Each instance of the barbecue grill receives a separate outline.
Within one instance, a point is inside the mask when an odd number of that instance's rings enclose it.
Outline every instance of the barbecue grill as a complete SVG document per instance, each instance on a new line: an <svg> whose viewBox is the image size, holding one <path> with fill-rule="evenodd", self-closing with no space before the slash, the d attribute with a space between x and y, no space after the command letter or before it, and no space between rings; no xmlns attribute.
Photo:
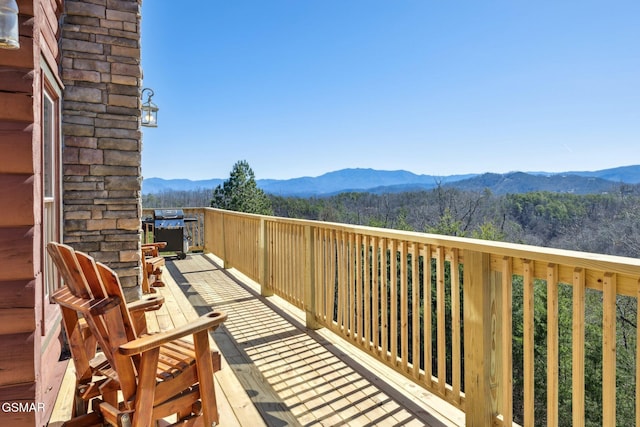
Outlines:
<svg viewBox="0 0 640 427"><path fill-rule="evenodd" d="M194 221L196 218L185 218L184 213L182 209L155 209L153 217L153 228L154 242L166 242L166 247L162 250L176 252L179 259L184 259L189 249L189 238L185 233L185 221Z"/></svg>

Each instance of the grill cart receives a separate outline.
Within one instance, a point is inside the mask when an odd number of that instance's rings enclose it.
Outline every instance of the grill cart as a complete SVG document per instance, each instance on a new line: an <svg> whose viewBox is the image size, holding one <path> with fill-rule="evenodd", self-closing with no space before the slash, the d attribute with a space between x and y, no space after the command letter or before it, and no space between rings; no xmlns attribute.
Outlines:
<svg viewBox="0 0 640 427"><path fill-rule="evenodd" d="M163 250L165 251L176 252L178 258L182 259L186 258L186 254L189 250L190 240L185 231L185 221L195 221L195 218L185 218L184 213L182 209L155 209L152 221L148 220L144 222L152 223L153 227L154 242L166 242L166 246Z"/></svg>

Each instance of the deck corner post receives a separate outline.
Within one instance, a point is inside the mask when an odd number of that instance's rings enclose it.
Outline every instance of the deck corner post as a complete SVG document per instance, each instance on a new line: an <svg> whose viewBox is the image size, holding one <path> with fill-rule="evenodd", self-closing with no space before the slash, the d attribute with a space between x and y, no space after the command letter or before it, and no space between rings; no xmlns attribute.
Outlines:
<svg viewBox="0 0 640 427"><path fill-rule="evenodd" d="M221 226L222 234L222 252L221 256L223 264L223 269L227 269L231 268L231 264L228 259L227 241L226 234L226 214L222 211L222 228Z"/></svg>
<svg viewBox="0 0 640 427"><path fill-rule="evenodd" d="M315 274L314 235L314 227L310 225L305 225L304 228L305 248L304 291L304 305L306 317L306 325L308 329L316 330L321 328L321 327L316 318L316 310L315 312L316 302Z"/></svg>
<svg viewBox="0 0 640 427"><path fill-rule="evenodd" d="M203 253L215 253L215 248L214 239L215 233L212 231L215 230L215 217L212 210L206 207L203 210L203 228L202 232L203 236Z"/></svg>
<svg viewBox="0 0 640 427"><path fill-rule="evenodd" d="M464 250L464 334L465 388L466 426L486 426L492 424L494 413L494 406L491 382L493 361L495 361L495 348L492 352L492 304L490 254L469 250Z"/></svg>
<svg viewBox="0 0 640 427"><path fill-rule="evenodd" d="M269 257L268 236L265 217L261 217L259 225L258 248L259 277L260 291L262 296L267 297L271 296L275 293L273 291L269 286Z"/></svg>

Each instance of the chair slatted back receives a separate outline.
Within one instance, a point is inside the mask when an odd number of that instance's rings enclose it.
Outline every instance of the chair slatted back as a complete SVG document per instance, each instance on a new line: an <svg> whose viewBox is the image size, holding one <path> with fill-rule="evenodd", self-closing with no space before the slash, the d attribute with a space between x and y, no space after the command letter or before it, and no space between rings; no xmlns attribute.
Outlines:
<svg viewBox="0 0 640 427"><path fill-rule="evenodd" d="M95 299L101 299L110 296L115 296L113 295L109 295L98 276L95 269L91 264L95 262L93 258L83 252L74 251L73 254L74 255L79 268L83 275L87 286Z"/></svg>
<svg viewBox="0 0 640 427"><path fill-rule="evenodd" d="M73 295L83 298L88 298L92 297L87 283L81 272L81 268L76 261L74 254L74 249L67 245L54 242L50 242L47 246L47 250L55 264L65 283Z"/></svg>
<svg viewBox="0 0 640 427"><path fill-rule="evenodd" d="M82 252L76 251L75 255L82 272L95 295L98 293L103 297L116 297L120 299L121 303L120 307L123 318L124 325L127 331L127 336L129 340L135 339L136 335L131 316L126 305L126 300L120 283L117 274L106 265L96 262L94 258Z"/></svg>
<svg viewBox="0 0 640 427"><path fill-rule="evenodd" d="M128 399L135 394L136 385L134 368L131 358L120 355L118 351L119 346L136 338L124 296L115 272L102 264L100 269L93 258L66 245L51 242L47 248L64 279L66 287L57 292L53 297L58 304L81 313L99 344L106 358L117 375L120 389ZM102 275L98 270L105 270L105 277L113 276L116 280L110 279L107 287L103 284Z"/></svg>

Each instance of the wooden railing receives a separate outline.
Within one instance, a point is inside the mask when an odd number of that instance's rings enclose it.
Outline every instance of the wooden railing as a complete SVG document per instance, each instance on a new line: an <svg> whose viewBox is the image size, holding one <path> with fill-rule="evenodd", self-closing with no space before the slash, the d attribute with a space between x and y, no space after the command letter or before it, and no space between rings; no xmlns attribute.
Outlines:
<svg viewBox="0 0 640 427"><path fill-rule="evenodd" d="M576 426L585 425L585 351L586 297L599 302L601 344L601 425L616 425L616 372L617 331L616 301L626 298L637 304L640 280L640 260L537 247L349 225L261 216L203 208L204 250L222 258L226 267L234 267L261 284L263 295L277 294L306 311L308 327L325 327L465 412L467 425L511 425L515 420L527 425L559 425L560 405L566 406L559 396L560 382L570 381L570 414L562 412ZM640 339L637 332L628 339L637 365ZM634 398L636 425L640 425L640 387L636 387ZM546 407L536 395L536 382L546 383ZM522 365L514 368L514 348L522 355ZM570 321L566 321L566 298L570 299ZM640 371L626 381L639 383ZM617 420L628 426L635 420ZM638 309L632 322L639 323ZM542 350L547 358L535 355ZM541 340L540 323L545 335ZM563 308L559 309L560 294Z"/></svg>

